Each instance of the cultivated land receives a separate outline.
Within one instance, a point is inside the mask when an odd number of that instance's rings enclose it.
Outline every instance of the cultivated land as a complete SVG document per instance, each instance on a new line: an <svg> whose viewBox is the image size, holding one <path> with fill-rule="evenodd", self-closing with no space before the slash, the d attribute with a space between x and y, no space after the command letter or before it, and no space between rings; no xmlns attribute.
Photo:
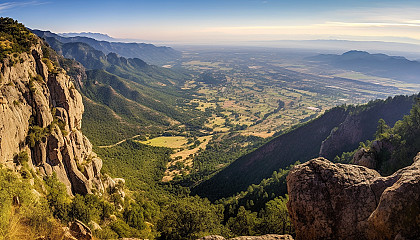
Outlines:
<svg viewBox="0 0 420 240"><path fill-rule="evenodd" d="M316 53L294 53L277 50L251 49L236 49L219 51L215 49L188 49L183 52L183 56L180 61L165 65L166 68L181 69L186 69L193 72L193 78L182 85L183 89L193 92L191 100L183 105L183 110L196 109L206 114L204 124L193 132L186 130L183 125L172 126L169 131L173 136L154 137L145 141L139 142L147 145L170 148L174 150L163 180L168 181L179 175L186 175L199 169L194 169L194 158L206 151L207 142L223 141L228 136L236 135L269 138L276 134L280 134L294 125L308 121L319 116L327 110L337 105L364 103L377 98L385 98L391 95L406 94L411 94L420 90L420 85L406 83L393 79L370 76L357 72L336 69L323 64L305 60L306 57L316 55ZM193 136L199 140L199 144L194 144L187 139ZM238 142L243 147L247 147L251 142Z"/></svg>
<svg viewBox="0 0 420 240"><path fill-rule="evenodd" d="M420 87L419 85L407 84L397 80L370 76L356 72L339 70L304 60L306 56L315 55L315 53L293 54L277 51L273 52L241 49L228 51L206 50L190 50L184 52L183 58L179 65L197 73L195 80L187 82L184 87L188 89L197 89L198 97L189 103L201 110L218 109L222 116L214 115L208 119L205 126L217 132L225 132L232 129L225 125L242 126L237 129L241 134L268 137L272 136L275 132L282 131L297 123L307 121L318 116L331 107L343 104L358 104L377 98L384 98L390 95L415 93Z"/></svg>

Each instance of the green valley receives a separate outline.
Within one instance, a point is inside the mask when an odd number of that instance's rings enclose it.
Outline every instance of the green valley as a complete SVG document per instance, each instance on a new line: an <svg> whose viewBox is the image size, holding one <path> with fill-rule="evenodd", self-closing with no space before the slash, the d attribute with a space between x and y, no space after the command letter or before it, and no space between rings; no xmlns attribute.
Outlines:
<svg viewBox="0 0 420 240"><path fill-rule="evenodd" d="M295 237L302 228L291 210L301 193L299 188L290 194L289 179L298 169L312 173L311 181L323 183L331 180L317 179L316 174L337 175L351 162L357 173L347 174L342 178L372 175L382 184L380 175L389 176L387 183L400 181L394 173L416 161L420 147L420 85L415 74L420 63L406 58L356 51L340 54L320 54L319 50L258 47L179 45L174 48L143 43L120 42L108 36L110 43L85 36L107 36L99 33L56 34L49 31L31 30L13 19L0 17L0 240L31 239L142 239L193 240L212 235L217 239L270 234L288 234L292 236L267 236L284 239ZM321 166L333 170L323 172L301 166ZM374 196L369 204L378 204L377 189L371 189ZM299 184L306 184L304 175L292 179ZM14 5L0 5L0 10Z"/></svg>

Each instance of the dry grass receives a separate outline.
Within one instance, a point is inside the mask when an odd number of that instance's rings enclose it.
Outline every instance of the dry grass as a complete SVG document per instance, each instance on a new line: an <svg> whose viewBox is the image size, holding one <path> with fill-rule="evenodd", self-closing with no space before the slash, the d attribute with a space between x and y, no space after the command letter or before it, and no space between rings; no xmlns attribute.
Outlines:
<svg viewBox="0 0 420 240"><path fill-rule="evenodd" d="M187 145L187 139L186 137L178 136L169 136L167 137L159 137L151 139L144 141L138 141L143 144L159 147L176 148L181 148Z"/></svg>
<svg viewBox="0 0 420 240"><path fill-rule="evenodd" d="M41 236L43 239L56 240L62 240L64 237L64 232L63 227L57 220L52 217L45 218L41 219L37 219L35 215L38 213L34 212L20 213L21 209L13 207L9 222L8 228L1 231L0 229L0 240L29 240L40 239ZM31 215L28 217L24 215ZM29 219L33 217L33 219Z"/></svg>
<svg viewBox="0 0 420 240"><path fill-rule="evenodd" d="M184 149L171 155L172 161L167 164L167 169L162 180L163 182L167 182L172 180L177 175L181 174L181 170L175 169L170 170L169 168L179 162L181 162L186 166L193 167L193 159L189 156L192 156L196 154L200 149L205 149L208 143L212 138L212 134L208 136L200 137L198 139L202 143L196 147L192 149ZM187 175L190 171L184 170L184 171ZM177 159L178 157L178 160L174 160Z"/></svg>

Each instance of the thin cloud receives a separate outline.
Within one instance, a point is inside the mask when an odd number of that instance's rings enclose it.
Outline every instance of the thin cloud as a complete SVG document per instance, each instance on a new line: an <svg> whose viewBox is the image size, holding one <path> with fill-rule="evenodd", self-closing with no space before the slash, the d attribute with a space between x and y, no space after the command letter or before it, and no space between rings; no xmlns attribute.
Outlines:
<svg viewBox="0 0 420 240"><path fill-rule="evenodd" d="M0 3L0 13L3 12L7 11L7 10L20 7L33 6L47 4L48 2L30 1L26 2L12 2Z"/></svg>
<svg viewBox="0 0 420 240"><path fill-rule="evenodd" d="M288 25L266 26L245 26L215 27L203 29L200 31L205 34L216 34L226 36L235 36L245 38L270 38L274 39L285 38L290 38L293 36L338 36L337 33L341 36L351 36L358 37L362 36L367 37L377 37L382 38L392 36L398 36L401 38L409 38L411 39L420 40L420 22L415 21L397 22L390 23L386 22L351 22L327 21L327 22L303 25Z"/></svg>

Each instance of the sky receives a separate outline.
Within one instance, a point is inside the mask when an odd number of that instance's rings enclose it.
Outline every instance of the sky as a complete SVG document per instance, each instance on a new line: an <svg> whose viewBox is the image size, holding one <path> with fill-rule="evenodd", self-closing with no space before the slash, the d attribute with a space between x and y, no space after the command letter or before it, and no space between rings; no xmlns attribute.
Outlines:
<svg viewBox="0 0 420 240"><path fill-rule="evenodd" d="M60 1L42 0L31 0L27 1L0 1L0 15L14 18L28 27L34 29L48 30L59 33L66 32L98 32L107 34L114 38L129 39L137 39L149 42L176 42L205 44L245 41L304 40L317 39L329 39L385 41L412 43L420 43L420 1L404 0L299 0L292 1L276 0L159 0L144 1L118 0L113 1L85 0Z"/></svg>

